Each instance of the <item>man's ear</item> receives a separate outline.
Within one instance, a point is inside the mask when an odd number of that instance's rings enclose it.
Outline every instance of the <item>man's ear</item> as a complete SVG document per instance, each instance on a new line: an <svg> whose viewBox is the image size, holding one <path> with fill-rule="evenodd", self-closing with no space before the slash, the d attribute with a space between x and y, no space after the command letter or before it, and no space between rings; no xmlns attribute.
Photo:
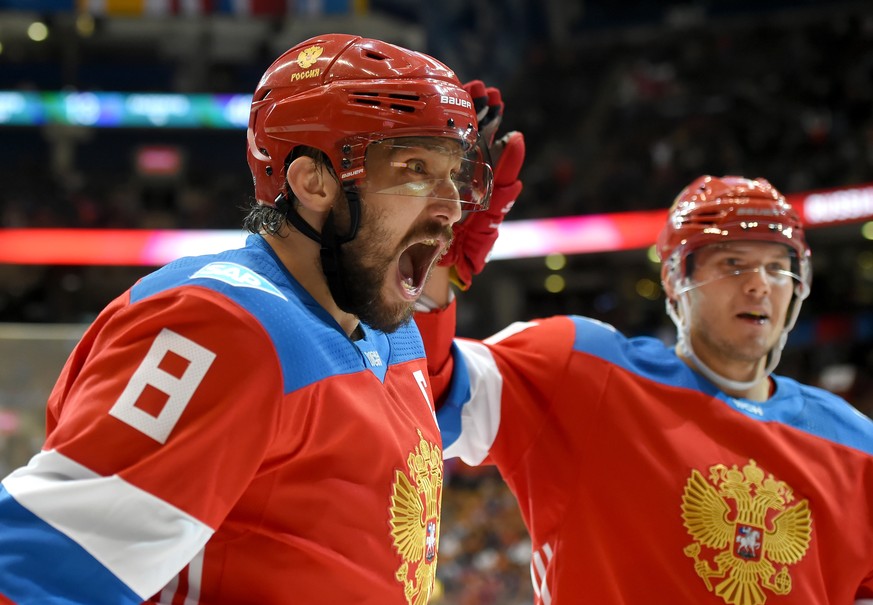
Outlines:
<svg viewBox="0 0 873 605"><path fill-rule="evenodd" d="M313 158L306 156L301 156L291 162L286 173L286 180L295 197L305 208L317 212L326 212L330 210L339 193L339 184L325 165L316 162Z"/></svg>

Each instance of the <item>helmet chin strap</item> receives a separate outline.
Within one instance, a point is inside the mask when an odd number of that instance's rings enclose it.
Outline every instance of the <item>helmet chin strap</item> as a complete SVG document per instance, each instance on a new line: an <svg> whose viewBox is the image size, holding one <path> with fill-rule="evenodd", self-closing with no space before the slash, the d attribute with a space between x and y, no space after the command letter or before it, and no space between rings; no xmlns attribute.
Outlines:
<svg viewBox="0 0 873 605"><path fill-rule="evenodd" d="M669 316L677 328L677 349L691 362L699 372L725 392L741 392L749 390L760 381L756 379L749 381L738 381L730 379L718 373L701 361L692 348L690 334L690 326L683 318L688 316L687 307L687 292L678 296L677 304L673 304L669 297L666 301L666 309ZM677 311L680 304L683 308L681 314Z"/></svg>
<svg viewBox="0 0 873 605"><path fill-rule="evenodd" d="M284 194L280 193L275 200L276 206L286 217L289 222L305 236L320 244L320 260L332 298L339 308L349 313L349 298L342 277L342 245L354 239L360 227L361 211L360 195L353 183L344 183L343 188L349 208L350 223L348 232L343 235L337 235L334 211L329 212L320 233L303 219Z"/></svg>
<svg viewBox="0 0 873 605"><path fill-rule="evenodd" d="M780 361L782 351L787 341L788 333L793 327L799 312L799 301L796 296L793 301L789 316L777 342L768 354L768 362L760 378L749 381L739 381L728 378L720 374L708 366L695 354L691 343L690 328L689 323L683 319L689 316L688 289L678 296L675 306L668 297L666 301L666 309L669 316L677 328L677 349L689 360L693 363L697 370L709 380L726 392L742 392L750 390L762 380L770 376ZM681 316L679 311L681 306Z"/></svg>

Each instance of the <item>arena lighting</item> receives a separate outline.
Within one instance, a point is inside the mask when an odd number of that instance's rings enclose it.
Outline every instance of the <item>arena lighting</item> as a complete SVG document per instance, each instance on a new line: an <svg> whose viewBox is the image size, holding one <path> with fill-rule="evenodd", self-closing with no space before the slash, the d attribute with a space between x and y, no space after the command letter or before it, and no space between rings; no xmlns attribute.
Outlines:
<svg viewBox="0 0 873 605"><path fill-rule="evenodd" d="M153 230L83 229L0 229L0 264L41 265L96 265L159 266L180 257L216 252L241 247L247 234L241 230ZM666 210L655 210L531 220L505 221L491 256L492 260L544 257L552 253L577 254L646 248L652 245L666 217ZM844 223L864 222L873 219L873 183L861 186L791 195L787 198L800 213L808 229Z"/></svg>
<svg viewBox="0 0 873 605"><path fill-rule="evenodd" d="M37 126L51 124L97 128L172 128L195 129L209 128L226 129L243 129L247 126L251 101L251 94L213 94L82 92L38 92L0 91L0 125L21 126Z"/></svg>

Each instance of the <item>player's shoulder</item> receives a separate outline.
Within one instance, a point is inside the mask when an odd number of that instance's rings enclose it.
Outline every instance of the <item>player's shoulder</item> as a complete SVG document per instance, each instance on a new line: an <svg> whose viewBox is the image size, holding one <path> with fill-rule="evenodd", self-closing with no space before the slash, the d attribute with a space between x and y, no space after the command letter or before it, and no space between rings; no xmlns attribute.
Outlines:
<svg viewBox="0 0 873 605"><path fill-rule="evenodd" d="M574 327L574 347L577 351L589 353L609 360L634 359L640 358L644 359L654 356L664 357L669 351L665 344L659 339L647 336L628 337L612 325L593 318L574 315L568 317Z"/></svg>
<svg viewBox="0 0 873 605"><path fill-rule="evenodd" d="M608 358L645 355L655 352L662 352L667 348L660 340L648 337L629 338L611 325L593 318L574 315L556 315L549 317L512 323L502 330L483 340L484 344L494 344L504 341L529 344L545 343L549 346L559 346L563 342L567 342L574 350Z"/></svg>
<svg viewBox="0 0 873 605"><path fill-rule="evenodd" d="M254 304L265 295L288 301L288 279L279 267L277 261L267 245L260 236L250 236L243 248L207 255L185 257L175 260L143 278L131 290L131 302L135 303L173 289L195 286L215 291L244 305Z"/></svg>
<svg viewBox="0 0 873 605"><path fill-rule="evenodd" d="M298 389L336 374L360 371L360 353L349 345L348 338L329 314L284 268L267 243L259 236L249 236L244 248L208 255L182 258L167 265L142 279L131 289L129 306L146 308L139 314L151 316L161 313L169 323L187 318L213 322L215 331L221 331L230 322L243 322L251 327L251 338L263 338L263 353L277 358L283 372L286 392Z"/></svg>
<svg viewBox="0 0 873 605"><path fill-rule="evenodd" d="M802 410L798 422L804 428L822 436L866 452L873 455L873 420L862 413L850 403L840 396L819 387L802 383L790 377L772 375L777 387L774 401L781 402L793 400L797 403L796 408Z"/></svg>

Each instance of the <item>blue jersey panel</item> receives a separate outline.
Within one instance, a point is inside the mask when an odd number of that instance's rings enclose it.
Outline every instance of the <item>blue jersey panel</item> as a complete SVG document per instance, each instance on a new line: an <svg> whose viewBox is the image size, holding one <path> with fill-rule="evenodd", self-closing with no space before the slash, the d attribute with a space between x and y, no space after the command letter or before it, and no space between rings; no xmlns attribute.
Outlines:
<svg viewBox="0 0 873 605"><path fill-rule="evenodd" d="M644 378L663 384L695 390L720 399L738 411L757 420L778 422L826 439L873 454L873 421L863 415L842 399L826 391L799 383L789 378L773 375L777 390L767 402L759 402L733 397L725 393L691 368L659 340L647 337L628 338L607 324L588 318L573 316L576 329L575 350L596 356Z"/></svg>
<svg viewBox="0 0 873 605"><path fill-rule="evenodd" d="M285 269L270 247L260 236L252 235L247 240L245 248L223 252L215 255L179 259L141 280L131 291L131 303L137 302L164 291L185 286L204 287L220 293L256 318L269 335L284 372L285 392L291 392L331 376L369 370L383 382L389 365L424 357L424 350L416 327L411 321L391 335L363 326L365 338L350 347L348 337L337 323Z"/></svg>
<svg viewBox="0 0 873 605"><path fill-rule="evenodd" d="M452 369L451 383L443 403L437 412L437 417L444 449L453 444L459 438L462 431L461 418L463 407L471 398L471 386L470 379L466 364L462 362L463 357L456 344L452 343L452 355L456 361Z"/></svg>
<svg viewBox="0 0 873 605"><path fill-rule="evenodd" d="M84 549L20 505L4 488L0 485L0 569L6 570L0 577L0 593L11 599L18 605L138 605L142 600ZM40 562L37 571L31 568L36 560ZM32 578L39 578L39 584L33 583ZM64 593L64 598L51 596Z"/></svg>

